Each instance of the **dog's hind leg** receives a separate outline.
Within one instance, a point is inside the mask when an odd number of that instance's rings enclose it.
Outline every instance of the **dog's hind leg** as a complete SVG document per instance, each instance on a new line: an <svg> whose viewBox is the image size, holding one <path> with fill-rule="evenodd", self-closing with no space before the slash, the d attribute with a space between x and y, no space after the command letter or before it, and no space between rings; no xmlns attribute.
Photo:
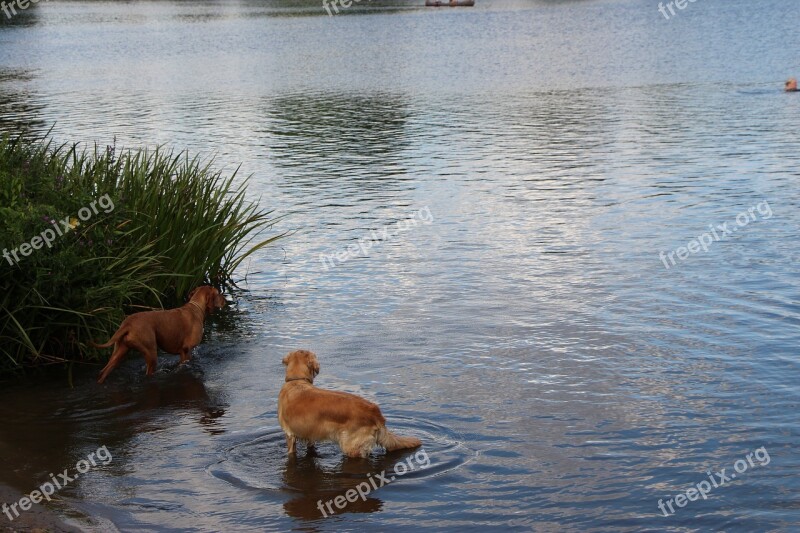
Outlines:
<svg viewBox="0 0 800 533"><path fill-rule="evenodd" d="M154 374L157 366L157 360L158 348L155 338L143 340L137 339L133 339L129 337L128 342L131 348L141 352L146 362L146 375L150 376Z"/></svg>
<svg viewBox="0 0 800 533"><path fill-rule="evenodd" d="M311 456L312 457L318 456L317 450L316 449L315 442L311 441L307 441L306 446L306 452L307 456Z"/></svg>
<svg viewBox="0 0 800 533"><path fill-rule="evenodd" d="M368 457L372 450L376 445L376 438L373 430L369 429L365 429L340 436L340 447L347 456L353 458L364 458Z"/></svg>
<svg viewBox="0 0 800 533"><path fill-rule="evenodd" d="M341 448L346 456L352 458L367 458L371 452L372 448L365 446L355 446L347 448Z"/></svg>
<svg viewBox="0 0 800 533"><path fill-rule="evenodd" d="M120 364L120 363L129 350L128 346L122 342L116 342L114 351L107 364L102 370L99 376L97 383L102 384L113 369Z"/></svg>

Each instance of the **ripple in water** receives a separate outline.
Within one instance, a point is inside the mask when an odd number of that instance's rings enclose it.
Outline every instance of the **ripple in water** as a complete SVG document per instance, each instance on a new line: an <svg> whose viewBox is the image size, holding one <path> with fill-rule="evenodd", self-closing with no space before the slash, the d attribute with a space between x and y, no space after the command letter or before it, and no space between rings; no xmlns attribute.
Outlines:
<svg viewBox="0 0 800 533"><path fill-rule="evenodd" d="M410 481L421 481L461 467L475 455L449 428L407 417L393 417L387 420L387 426L398 435L419 437L423 442L422 448L415 450L403 450L387 453L378 448L366 459L354 459L344 456L335 443L318 443L315 452L307 453L304 445L299 445L296 459L287 457L285 437L280 427L272 428L228 449L222 460L208 467L207 471L212 475L242 489L312 493L316 499L329 494L334 496L354 487L371 476L386 470L386 478L403 476L404 484ZM409 464L414 466L404 473Z"/></svg>

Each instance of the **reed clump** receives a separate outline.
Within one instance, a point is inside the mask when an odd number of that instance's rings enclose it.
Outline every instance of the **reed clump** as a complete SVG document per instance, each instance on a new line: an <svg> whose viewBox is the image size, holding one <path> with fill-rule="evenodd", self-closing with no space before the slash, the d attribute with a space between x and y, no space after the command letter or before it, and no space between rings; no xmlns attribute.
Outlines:
<svg viewBox="0 0 800 533"><path fill-rule="evenodd" d="M89 345L90 340L105 340L113 333L126 314L147 308L176 306L191 288L207 282L222 290L234 283L233 272L248 256L284 236L268 233L277 219L244 196L247 179L237 183L236 172L226 176L212 168L212 162L162 148L118 151L114 147L81 149L76 145L55 145L50 138L0 135L0 259L0 373L19 372L42 365L97 361L102 355Z"/></svg>

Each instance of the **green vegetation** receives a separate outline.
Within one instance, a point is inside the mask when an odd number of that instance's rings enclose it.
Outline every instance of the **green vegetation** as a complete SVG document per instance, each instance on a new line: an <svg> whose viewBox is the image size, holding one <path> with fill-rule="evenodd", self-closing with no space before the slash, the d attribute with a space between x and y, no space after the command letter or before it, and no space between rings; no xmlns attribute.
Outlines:
<svg viewBox="0 0 800 533"><path fill-rule="evenodd" d="M170 307L179 304L190 289L205 282L222 289L233 284L232 271L250 254L283 236L277 234L258 242L254 241L277 220L245 199L245 184L234 185L235 174L227 177L186 154L160 150L127 151L117 156L114 149L86 151L67 145L55 146L50 140L0 136L0 264L0 373L18 372L31 367L49 364L99 361L101 354L87 344L91 340L102 342L109 338L126 314L151 307Z"/></svg>

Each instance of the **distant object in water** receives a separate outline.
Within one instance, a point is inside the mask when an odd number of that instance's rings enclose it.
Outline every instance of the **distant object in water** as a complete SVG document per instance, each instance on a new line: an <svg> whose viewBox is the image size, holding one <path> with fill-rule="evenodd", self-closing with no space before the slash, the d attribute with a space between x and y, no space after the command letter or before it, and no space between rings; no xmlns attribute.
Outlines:
<svg viewBox="0 0 800 533"><path fill-rule="evenodd" d="M475 5L475 0L426 0L425 6L430 7L442 7L446 6L453 7L471 7Z"/></svg>
<svg viewBox="0 0 800 533"><path fill-rule="evenodd" d="M796 78L792 77L785 83L785 91L790 92L798 91L797 80Z"/></svg>

